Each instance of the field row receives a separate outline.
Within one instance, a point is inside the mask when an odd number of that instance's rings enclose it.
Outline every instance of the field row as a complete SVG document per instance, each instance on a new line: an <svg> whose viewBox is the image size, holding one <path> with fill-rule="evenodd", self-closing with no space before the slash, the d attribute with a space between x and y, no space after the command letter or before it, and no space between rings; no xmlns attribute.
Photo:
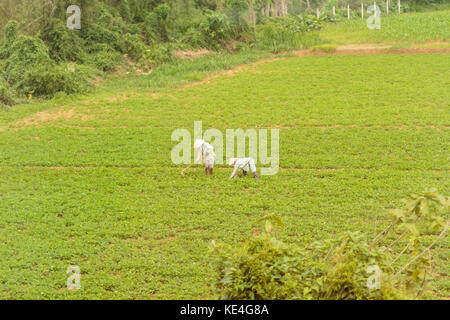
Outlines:
<svg viewBox="0 0 450 320"><path fill-rule="evenodd" d="M395 129L343 128L321 129L304 128L300 129L280 129L279 158L281 168L385 168L412 169L449 170L450 129ZM19 131L11 130L0 133L0 166L122 166L126 167L143 166L156 168L166 166L177 167L171 160L171 150L179 142L171 141L171 130L163 129L103 129L87 130L75 128L58 128L47 127L23 129ZM222 164L226 159L226 138L224 129L223 146ZM190 149L191 159L194 160L194 150Z"/></svg>
<svg viewBox="0 0 450 320"><path fill-rule="evenodd" d="M448 116L450 96L450 59L444 54L384 55L292 57L246 66L193 86L152 92L150 77L135 78L135 87L65 100L62 107L55 101L47 105L18 106L0 114L0 257L0 298L176 298L193 299L214 297L210 280L216 276L209 250L211 240L238 245L251 234L260 232L259 218L273 212L281 214L286 227L278 236L284 240L302 245L346 231L361 231L368 239L389 222L386 209L401 206L400 199L409 194L434 187L447 196L450 189L449 166L450 121ZM220 165L213 175L206 177L200 165L186 171L184 177L178 173L182 166L171 163L170 152L177 142L171 140L172 131L183 127L192 133L195 120L203 120L203 129L269 128L280 128L279 171L277 175L229 180L231 168ZM444 298L449 296L450 241L446 238L430 291L424 297ZM66 290L67 268L71 264L81 266L82 291Z"/></svg>
<svg viewBox="0 0 450 320"><path fill-rule="evenodd" d="M399 55L381 54L383 55L311 56L299 58L288 58L243 67L201 84L174 90L165 90L159 93L152 93L150 87L145 87L145 78L141 78L141 88L137 82L135 89L95 99L90 96L83 100L68 101L62 106L34 114L32 105L29 114L23 114L28 107L16 108L0 114L0 130L50 124L89 127L135 127L192 128L194 120L203 120L204 127L215 128L246 128L280 126L377 125L436 126L450 126L447 115L449 107L450 63L447 54L425 54Z"/></svg>
<svg viewBox="0 0 450 320"><path fill-rule="evenodd" d="M128 169L108 168L96 169L0 168L1 219L0 224L0 255L7 258L7 263L0 264L0 295L4 298L57 298L70 297L97 298L191 298L210 297L212 293L208 283L213 275L211 258L208 254L211 239L220 243L241 241L261 227L257 220L266 213L279 212L287 226L279 236L287 241L303 244L332 236L341 230L362 231L369 238L373 236L375 224L379 231L386 222L385 209L400 205L399 199L407 193L435 186L448 191L450 182L443 173L389 170L361 172L357 170L335 171L299 171L292 175L281 172L275 176L257 181L250 179L226 180L229 173L219 169L211 179L204 179L203 170L190 170L184 178L174 169ZM82 271L82 292L65 291L66 267L71 264L79 265ZM448 253L443 252L439 273L448 273ZM436 285L448 290L448 283L441 282Z"/></svg>

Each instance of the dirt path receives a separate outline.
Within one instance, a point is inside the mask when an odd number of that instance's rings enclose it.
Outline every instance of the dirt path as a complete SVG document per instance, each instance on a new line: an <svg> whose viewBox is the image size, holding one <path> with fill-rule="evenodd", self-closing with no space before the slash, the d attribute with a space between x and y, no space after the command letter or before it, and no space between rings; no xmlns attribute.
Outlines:
<svg viewBox="0 0 450 320"><path fill-rule="evenodd" d="M198 81L186 84L180 87L181 89L208 83L212 80L224 75L232 75L232 74L240 72L244 70L254 69L256 67L261 64L268 63L286 58L284 57L278 57L274 56L276 57L267 58L253 62L241 65L238 66L231 69L227 70L220 71L212 75L206 77L205 79Z"/></svg>
<svg viewBox="0 0 450 320"><path fill-rule="evenodd" d="M341 46L337 47L336 52L326 52L314 51L311 49L300 50L294 51L294 54L298 56L321 55L348 55L353 54L357 55L370 54L412 54L435 53L450 53L450 48L394 48L388 45L368 44L361 45L349 45Z"/></svg>
<svg viewBox="0 0 450 320"><path fill-rule="evenodd" d="M184 85L180 87L181 89L208 83L212 80L224 75L230 75L245 70L253 69L261 64L268 63L279 60L289 58L284 55L293 54L299 56L336 55L349 55L353 54L357 55L372 54L412 54L435 53L450 53L450 48L393 48L389 45L371 44L355 44L353 45L338 46L335 52L326 52L314 51L311 49L306 49L289 52L283 52L273 57L242 65L229 70L225 70L209 76L202 80Z"/></svg>

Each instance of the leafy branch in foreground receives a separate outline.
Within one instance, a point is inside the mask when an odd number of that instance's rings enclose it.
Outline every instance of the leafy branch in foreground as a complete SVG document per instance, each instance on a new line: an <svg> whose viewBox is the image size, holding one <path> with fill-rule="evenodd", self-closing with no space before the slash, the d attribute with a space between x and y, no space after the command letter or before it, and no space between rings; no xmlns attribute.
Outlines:
<svg viewBox="0 0 450 320"><path fill-rule="evenodd" d="M450 222L443 217L448 217L449 209L449 200L438 193L436 189L431 189L420 194L412 195L404 201L405 205L404 209L399 209L391 210L392 220L389 226L377 235L370 244L371 249L377 244L382 247L383 252L387 252L392 257L391 266L398 266L398 270L392 278L396 280L402 273L406 273L408 279L407 284L410 288L420 283L418 297L423 293L427 283L426 279L427 275L431 275L434 269L435 263L440 247L433 253L432 251L436 244L440 242L445 236L449 226ZM396 231L400 232L395 235L394 240L389 243L387 237L390 232L394 233ZM434 234L436 236L427 247L426 244ZM401 245L402 250L397 253L396 248ZM386 246L382 246L383 242L388 242ZM401 266L401 261L407 262ZM406 257L402 256L406 253Z"/></svg>
<svg viewBox="0 0 450 320"><path fill-rule="evenodd" d="M217 245L213 241L218 273L218 277L215 285L219 298L224 299L407 299L421 297L428 282L427 275L432 275L440 247L435 250L435 246L445 237L450 223L442 218L448 216L448 200L433 189L418 195L412 195L407 201L404 209L392 211L393 221L368 244L362 234L346 232L336 239L319 241L303 247L285 243L275 238L273 234L273 225L283 226L280 218L274 214L267 215L258 221L265 221L265 232L235 247L228 245ZM398 233L391 242L383 245L390 231Z"/></svg>

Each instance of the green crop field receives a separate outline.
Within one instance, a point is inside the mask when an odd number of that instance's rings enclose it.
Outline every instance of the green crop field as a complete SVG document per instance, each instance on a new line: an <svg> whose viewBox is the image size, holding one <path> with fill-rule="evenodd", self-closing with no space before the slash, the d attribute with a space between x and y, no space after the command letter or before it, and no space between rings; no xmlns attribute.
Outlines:
<svg viewBox="0 0 450 320"><path fill-rule="evenodd" d="M440 45L446 45L448 48L448 42L450 39L450 10L443 10L434 12L403 14L400 15L394 14L387 16L383 14L381 17L381 25L379 30L371 30L366 27L366 19L356 19L348 20L342 17L341 22L335 24L331 24L318 32L320 36L323 40L339 44L372 43L383 43L387 44L437 42L444 42Z"/></svg>
<svg viewBox="0 0 450 320"><path fill-rule="evenodd" d="M106 87L102 93L39 104L19 106L0 112L0 297L8 299L37 298L167 299L171 298L194 299L215 297L210 281L216 276L209 252L212 240L237 244L261 228L258 219L265 214L275 212L280 214L286 226L278 235L283 240L301 245L312 240L329 238L345 230L364 232L368 240L387 223L386 209L398 206L405 195L432 187L447 195L449 190L450 94L450 60L446 54L374 55L336 55L285 57L246 66L194 85L151 92L146 86L147 76L135 80L136 88ZM181 167L171 163L170 152L176 143L170 140L174 129L185 128L192 132L195 120L203 120L203 129L280 128L280 171L275 176L229 180L230 168L220 164L212 177L206 177L200 164L180 175ZM440 252L440 261L425 298L448 298L450 294L448 238ZM82 290L66 290L66 270L69 265L80 265Z"/></svg>

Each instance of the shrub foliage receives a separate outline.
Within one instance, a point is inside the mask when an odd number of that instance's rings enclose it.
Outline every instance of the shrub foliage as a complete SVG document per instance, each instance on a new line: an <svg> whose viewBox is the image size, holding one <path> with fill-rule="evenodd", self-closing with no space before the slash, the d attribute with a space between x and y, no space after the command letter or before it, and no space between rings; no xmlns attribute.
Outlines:
<svg viewBox="0 0 450 320"><path fill-rule="evenodd" d="M219 298L224 299L399 299L419 297L423 292L427 283L427 276L431 275L434 267L439 249L435 249L444 236L450 223L443 218L448 215L449 200L438 194L435 189L411 197L407 200L405 208L391 211L392 221L389 226L368 243L362 234L347 232L335 239L319 241L303 247L282 242L274 237L272 230L273 220L281 225L276 215L270 215L263 218L266 222L265 231L262 235L255 236L237 247L226 245L217 246L213 242L218 272L218 276L215 285ZM393 233L392 238L388 239L389 232Z"/></svg>
<svg viewBox="0 0 450 320"><path fill-rule="evenodd" d="M307 33L320 27L325 20L309 16L290 16L273 2L244 0L204 1L125 0L121 1L112 1L100 0L84 1L50 0L45 2L34 0L27 1L27 6L19 6L13 10L8 2L0 0L1 27L0 56L1 76L6 82L4 94L14 92L20 95L29 94L50 96L58 92L72 93L87 91L92 74L82 73L75 75L67 72L65 67L69 62L85 66L85 71L93 67L92 73L112 72L116 70L135 66L141 70L149 70L173 59L172 50L206 48L212 50L224 50L254 47L275 52L300 48L316 44L317 39ZM80 30L69 30L66 25L68 5L80 5L82 16ZM289 11L297 13L298 3ZM8 21L4 26L1 21Z"/></svg>

